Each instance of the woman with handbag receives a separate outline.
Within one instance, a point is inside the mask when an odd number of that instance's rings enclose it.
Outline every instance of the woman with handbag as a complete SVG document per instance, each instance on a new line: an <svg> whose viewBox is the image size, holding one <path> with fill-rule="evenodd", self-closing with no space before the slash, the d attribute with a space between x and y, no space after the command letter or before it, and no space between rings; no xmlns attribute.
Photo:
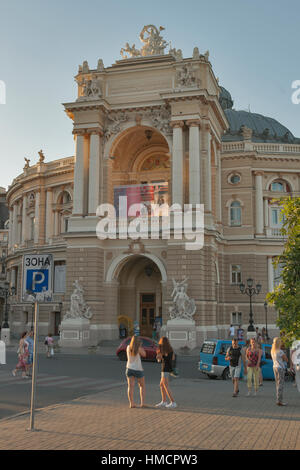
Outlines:
<svg viewBox="0 0 300 470"><path fill-rule="evenodd" d="M17 351L18 357L18 363L12 373L13 376L16 376L17 373L20 369L22 372L22 378L28 378L28 375L26 374L27 364L27 359L29 355L28 349L28 345L25 339L27 335L27 332L23 332L21 336L21 338L19 342L19 346Z"/></svg>

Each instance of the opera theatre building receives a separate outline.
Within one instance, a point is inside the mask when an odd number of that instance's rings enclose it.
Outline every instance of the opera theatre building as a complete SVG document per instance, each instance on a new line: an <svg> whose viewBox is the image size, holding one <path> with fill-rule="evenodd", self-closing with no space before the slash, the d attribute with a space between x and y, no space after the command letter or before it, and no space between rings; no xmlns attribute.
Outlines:
<svg viewBox="0 0 300 470"><path fill-rule="evenodd" d="M84 61L77 74L78 95L73 102L63 104L67 117L73 121L74 156L49 162L41 150L36 162L27 161L22 173L13 180L7 192L9 212L9 239L7 269L9 284L17 290L11 301L9 321L12 335L17 335L31 326L31 304L23 302L22 291L23 256L30 253L53 254L53 296L51 302L40 304L39 334L58 334L64 318L74 319L74 305L80 309L80 302L73 291L80 292L89 313L84 319L84 332L89 344L97 344L102 340L119 338L119 323L125 324L130 334L135 322L139 325L141 335L151 337L154 322L160 319L164 329L176 305L183 308L194 305L192 316L195 328L195 341L198 346L205 339L226 337L230 324L241 325L247 330L249 323L249 297L241 293L239 284L251 278L255 284L261 284L261 292L253 297L253 326L265 327L265 296L280 280L280 268L273 268L273 258L282 252L284 240L280 232L280 210L275 200L284 196L300 196L300 141L283 125L272 118L250 112L234 110L231 94L218 84L207 52L203 54L195 47L188 58L183 58L181 50L168 49L160 29L148 24L141 32L141 50L126 45L121 51L121 59L105 68L101 59L93 69ZM153 237L150 232L152 214L151 205L155 203L184 208L185 204L204 205L203 247L188 250L186 236L177 236L174 224L170 224L169 237L158 227ZM128 208L133 204L145 208L149 231L135 238L125 234L119 222L121 211L130 221L133 216ZM102 211L104 204L115 209L115 236L100 237L97 228L105 215ZM276 333L276 311L268 307L268 330L271 337ZM175 298L182 293L181 304Z"/></svg>

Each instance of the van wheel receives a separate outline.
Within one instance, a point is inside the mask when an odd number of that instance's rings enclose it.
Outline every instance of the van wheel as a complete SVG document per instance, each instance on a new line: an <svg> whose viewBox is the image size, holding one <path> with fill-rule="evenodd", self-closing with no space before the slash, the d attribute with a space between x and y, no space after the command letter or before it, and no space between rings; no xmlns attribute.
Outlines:
<svg viewBox="0 0 300 470"><path fill-rule="evenodd" d="M225 368L223 372L221 378L222 376L222 380L228 380L230 378L229 375L229 368L227 368L229 367Z"/></svg>
<svg viewBox="0 0 300 470"><path fill-rule="evenodd" d="M208 378L211 379L216 379L217 377L218 376L212 375L207 374Z"/></svg>

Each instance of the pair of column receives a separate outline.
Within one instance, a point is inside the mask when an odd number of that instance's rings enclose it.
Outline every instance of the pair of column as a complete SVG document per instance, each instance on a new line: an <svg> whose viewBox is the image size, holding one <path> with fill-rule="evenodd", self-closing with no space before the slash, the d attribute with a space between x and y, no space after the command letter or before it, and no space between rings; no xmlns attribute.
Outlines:
<svg viewBox="0 0 300 470"><path fill-rule="evenodd" d="M186 122L189 128L189 204L199 204L202 202L201 189L201 177L202 169L201 158L202 160L200 121L196 120L191 120ZM172 204L177 203L183 206L184 199L183 194L184 162L184 158L183 121L172 122L173 132L172 170ZM206 152L205 165L205 178L206 182L204 199L206 212L212 212L211 179L211 135L209 129L205 128L203 135Z"/></svg>
<svg viewBox="0 0 300 470"><path fill-rule="evenodd" d="M255 174L255 183L256 191L255 195L256 211L256 234L261 236L264 232L264 215L263 188L263 171L257 171L253 174Z"/></svg>
<svg viewBox="0 0 300 470"><path fill-rule="evenodd" d="M96 215L96 210L100 202L101 172L101 165L102 153L101 149L102 145L102 139L103 133L99 130L87 132L74 131L76 134L76 159L74 177L74 190L73 215Z"/></svg>

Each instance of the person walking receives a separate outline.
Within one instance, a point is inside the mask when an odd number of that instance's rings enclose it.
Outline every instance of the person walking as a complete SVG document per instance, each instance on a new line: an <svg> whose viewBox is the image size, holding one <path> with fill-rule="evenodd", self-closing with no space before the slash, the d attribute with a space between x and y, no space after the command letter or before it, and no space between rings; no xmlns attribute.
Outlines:
<svg viewBox="0 0 300 470"><path fill-rule="evenodd" d="M229 329L228 332L228 337L232 340L234 338L235 334L235 327L231 324Z"/></svg>
<svg viewBox="0 0 300 470"><path fill-rule="evenodd" d="M140 393L140 407L144 407L145 393L145 382L144 373L141 361L141 357L146 357L146 352L142 347L140 338L137 336L133 336L130 343L126 349L127 355L126 374L128 385L128 397L130 408L136 408L137 406L134 402L134 393L135 379L137 379L139 387Z"/></svg>
<svg viewBox="0 0 300 470"><path fill-rule="evenodd" d="M247 339L245 344L241 349L241 354L243 366L243 377L246 381L247 379L247 362L246 353L248 348L250 344L250 340Z"/></svg>
<svg viewBox="0 0 300 470"><path fill-rule="evenodd" d="M29 378L26 374L27 359L29 354L28 351L28 345L26 341L25 340L27 333L28 332L23 332L20 339L19 344L18 351L17 349L18 358L18 362L15 369L12 371L12 375L15 377L18 371L22 371L22 377L25 378Z"/></svg>
<svg viewBox="0 0 300 470"><path fill-rule="evenodd" d="M252 382L254 382L254 396L256 396L258 390L259 384L259 366L261 358L261 351L258 347L254 338L250 338L250 345L246 352L247 366L247 379L248 391L247 396L251 396Z"/></svg>
<svg viewBox="0 0 300 470"><path fill-rule="evenodd" d="M157 407L176 408L177 406L169 386L169 376L173 369L172 363L175 359L175 355L173 350L167 337L162 336L159 341L159 347L157 353L157 358L158 362L161 362L161 373L160 388L162 399L162 401L155 406ZM171 402L168 405L167 401L167 396Z"/></svg>
<svg viewBox="0 0 300 470"><path fill-rule="evenodd" d="M239 381L241 370L241 360L242 358L240 345L239 347L237 338L232 340L232 345L227 351L225 359L226 361L230 361L230 374L232 379L233 385L233 397L237 397L239 392Z"/></svg>
<svg viewBox="0 0 300 470"><path fill-rule="evenodd" d="M282 349L282 340L278 337L274 337L271 352L273 363L273 369L275 378L276 386L276 402L278 406L286 406L286 403L283 402L283 390L285 375L285 366L284 362L288 363L288 359L286 355Z"/></svg>
<svg viewBox="0 0 300 470"><path fill-rule="evenodd" d="M237 331L237 335L238 341L243 341L244 334L244 330L240 324L239 327Z"/></svg>
<svg viewBox="0 0 300 470"><path fill-rule="evenodd" d="M49 333L47 337L45 339L46 350L46 354L47 358L50 358L54 356L54 341L52 336L53 335Z"/></svg>
<svg viewBox="0 0 300 470"><path fill-rule="evenodd" d="M33 338L34 332L32 330L28 332L26 337L25 338L25 342L27 343L28 347L28 356L26 366L26 373L30 378L30 369L32 368L33 362L34 341Z"/></svg>
<svg viewBox="0 0 300 470"><path fill-rule="evenodd" d="M259 365L259 386L263 386L263 382L262 367L262 358L263 354L262 345L260 342L256 345L258 345L258 347L261 351L261 359Z"/></svg>

